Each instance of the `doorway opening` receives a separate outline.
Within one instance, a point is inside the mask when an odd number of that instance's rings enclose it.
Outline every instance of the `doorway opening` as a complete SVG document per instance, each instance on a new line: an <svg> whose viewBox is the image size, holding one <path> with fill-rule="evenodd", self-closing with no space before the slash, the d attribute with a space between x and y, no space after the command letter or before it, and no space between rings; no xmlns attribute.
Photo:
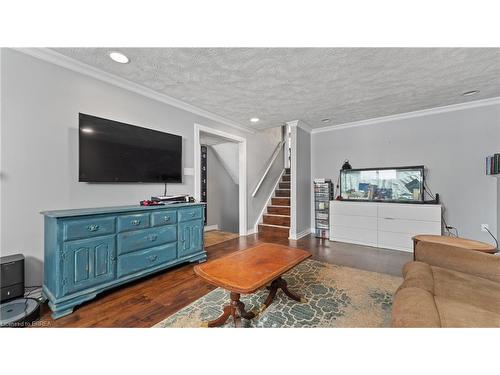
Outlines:
<svg viewBox="0 0 500 375"><path fill-rule="evenodd" d="M195 199L206 203L206 221L205 225L206 235L206 246L247 234L247 195L246 172L246 139L241 137L204 126L195 123L194 132L194 153Z"/></svg>

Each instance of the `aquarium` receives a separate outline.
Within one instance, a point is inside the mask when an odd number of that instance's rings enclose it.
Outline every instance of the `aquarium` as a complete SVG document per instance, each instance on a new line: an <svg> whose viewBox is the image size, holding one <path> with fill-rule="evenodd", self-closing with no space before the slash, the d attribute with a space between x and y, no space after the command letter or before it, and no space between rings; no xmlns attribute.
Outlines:
<svg viewBox="0 0 500 375"><path fill-rule="evenodd" d="M423 203L424 197L424 166L415 166L413 167L379 168L361 169L353 169L341 170L340 175L340 195L342 200L359 201L395 202L408 203Z"/></svg>

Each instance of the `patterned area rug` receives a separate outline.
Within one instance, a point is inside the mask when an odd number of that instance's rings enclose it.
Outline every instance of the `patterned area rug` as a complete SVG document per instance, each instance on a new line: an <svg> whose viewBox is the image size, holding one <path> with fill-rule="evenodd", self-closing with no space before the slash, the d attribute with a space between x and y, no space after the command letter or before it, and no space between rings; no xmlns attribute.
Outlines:
<svg viewBox="0 0 500 375"><path fill-rule="evenodd" d="M242 327L390 327L392 296L402 282L402 278L309 260L306 260L282 276L287 281L289 289L306 298L307 303L299 303L290 299L279 290L273 303L257 317L251 320L242 319ZM154 326L165 328L174 327L200 327L203 322L217 318L222 312L222 307L229 302L229 293L220 287L211 292ZM252 295L242 295L241 299L247 311L262 305L268 293L265 288ZM233 321L230 317L223 327L234 327Z"/></svg>

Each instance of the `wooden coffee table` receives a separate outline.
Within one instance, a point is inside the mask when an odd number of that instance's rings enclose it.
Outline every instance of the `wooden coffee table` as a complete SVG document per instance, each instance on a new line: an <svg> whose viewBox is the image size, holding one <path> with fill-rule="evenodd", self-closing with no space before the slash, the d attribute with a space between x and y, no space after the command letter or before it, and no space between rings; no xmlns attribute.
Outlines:
<svg viewBox="0 0 500 375"><path fill-rule="evenodd" d="M267 308L273 301L278 289L282 289L285 294L292 299L299 302L305 302L302 298L288 290L286 281L280 276L312 255L309 252L276 244L264 243L254 247L235 252L224 257L195 266L194 270L196 274L211 284L225 289L230 292L230 303L224 307L222 315L218 318L205 324L208 328L223 325L231 315L237 328L241 325L241 318L252 319ZM240 301L240 295L253 293L269 284L269 295L260 309L248 312L245 309L244 303Z"/></svg>

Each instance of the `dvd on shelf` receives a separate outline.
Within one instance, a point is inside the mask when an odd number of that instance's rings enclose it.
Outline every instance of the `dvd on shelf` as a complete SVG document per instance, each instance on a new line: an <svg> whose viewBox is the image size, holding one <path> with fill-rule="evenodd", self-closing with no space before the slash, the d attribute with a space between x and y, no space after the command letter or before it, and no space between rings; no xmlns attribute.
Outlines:
<svg viewBox="0 0 500 375"><path fill-rule="evenodd" d="M333 185L330 179L317 178L313 182L314 189L315 209L315 237L322 238L329 239L329 203L333 198Z"/></svg>
<svg viewBox="0 0 500 375"><path fill-rule="evenodd" d="M500 174L500 153L499 153L494 154L494 155L486 157L486 174L489 175L495 175Z"/></svg>

